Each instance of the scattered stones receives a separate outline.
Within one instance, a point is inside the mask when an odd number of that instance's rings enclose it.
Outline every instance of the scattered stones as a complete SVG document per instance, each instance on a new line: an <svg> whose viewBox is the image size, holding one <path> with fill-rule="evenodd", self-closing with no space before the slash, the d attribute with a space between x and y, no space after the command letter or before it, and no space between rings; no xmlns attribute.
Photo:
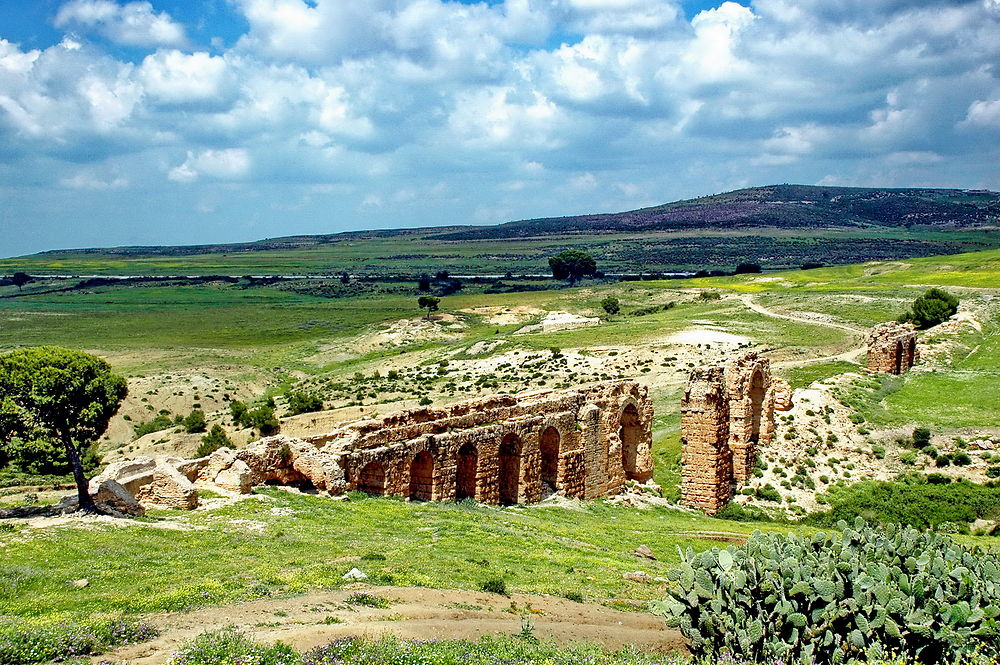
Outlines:
<svg viewBox="0 0 1000 665"><path fill-rule="evenodd" d="M650 575L642 571L636 571L634 572L628 572L623 574L624 579L640 583L651 583L655 580Z"/></svg>
<svg viewBox="0 0 1000 665"><path fill-rule="evenodd" d="M638 557L652 560L656 560L657 558L652 551L647 545L643 544L636 548L632 553Z"/></svg>
<svg viewBox="0 0 1000 665"><path fill-rule="evenodd" d="M84 588L89 586L89 580L85 578L75 580L70 583L72 587L79 588Z"/></svg>
<svg viewBox="0 0 1000 665"><path fill-rule="evenodd" d="M368 579L368 576L363 572L357 568L353 568L343 575L342 579L349 581L360 581Z"/></svg>

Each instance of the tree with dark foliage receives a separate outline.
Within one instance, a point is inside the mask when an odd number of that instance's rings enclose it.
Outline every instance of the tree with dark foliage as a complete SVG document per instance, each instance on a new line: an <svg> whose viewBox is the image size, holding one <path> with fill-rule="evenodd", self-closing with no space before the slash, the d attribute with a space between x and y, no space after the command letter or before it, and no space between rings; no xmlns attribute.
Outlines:
<svg viewBox="0 0 1000 665"><path fill-rule="evenodd" d="M90 447L106 430L110 419L118 410L127 393L127 384L124 378L113 373L109 364L98 357L85 353L57 347L37 347L16 350L0 356L0 447L10 447L15 439L48 438L58 441L72 467L81 510L95 513L96 507L90 495L82 457Z"/></svg>
<svg viewBox="0 0 1000 665"><path fill-rule="evenodd" d="M12 277L12 283L18 287L19 291L22 290L22 287L32 281L33 281L31 276L23 272L15 272Z"/></svg>
<svg viewBox="0 0 1000 665"><path fill-rule="evenodd" d="M430 321L430 316L433 311L439 310L440 298L432 296L420 296L418 299L418 306L422 309L426 309L427 311L426 319Z"/></svg>
<svg viewBox="0 0 1000 665"><path fill-rule="evenodd" d="M958 311L959 299L951 294L939 289L932 288L916 299L913 304L911 310L900 317L900 321L913 323L918 329L927 329L947 320Z"/></svg>
<svg viewBox="0 0 1000 665"><path fill-rule="evenodd" d="M596 271L596 262L588 253L574 249L568 249L555 256L548 259L550 268L555 279L564 279L569 281L571 285L585 276L593 275Z"/></svg>

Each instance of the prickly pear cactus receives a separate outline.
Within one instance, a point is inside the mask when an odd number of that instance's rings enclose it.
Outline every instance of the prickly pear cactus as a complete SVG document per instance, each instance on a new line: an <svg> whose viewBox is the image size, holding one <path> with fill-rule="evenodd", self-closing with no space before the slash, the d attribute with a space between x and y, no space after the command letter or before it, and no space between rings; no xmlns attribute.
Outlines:
<svg viewBox="0 0 1000 665"><path fill-rule="evenodd" d="M877 658L891 652L908 655L923 663L935 663L968 650L995 650L1000 643L1000 556L966 549L941 534L894 526L870 527L859 519L853 526L839 522L840 535L820 533L810 537L755 532L744 546L699 552L681 552L681 564L670 571L669 596L654 608L689 639L694 655L706 655L725 649L751 660L773 659L836 664L856 658Z"/></svg>

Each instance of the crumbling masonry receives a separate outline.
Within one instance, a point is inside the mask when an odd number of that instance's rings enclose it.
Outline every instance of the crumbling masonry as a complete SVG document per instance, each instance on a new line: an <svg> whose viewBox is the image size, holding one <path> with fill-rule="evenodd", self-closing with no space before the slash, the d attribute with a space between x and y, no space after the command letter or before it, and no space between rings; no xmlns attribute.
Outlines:
<svg viewBox="0 0 1000 665"><path fill-rule="evenodd" d="M737 484L746 481L753 472L759 447L769 442L774 430L774 409L787 410L791 408L791 388L785 381L772 377L768 360L753 352L749 352L724 367L715 366L696 369L692 372L681 402L682 462L682 504L716 514L731 500Z"/></svg>
<svg viewBox="0 0 1000 665"><path fill-rule="evenodd" d="M868 337L868 358L867 367L869 371L878 373L901 374L913 367L919 359L916 332L912 325L887 322L878 325L873 328Z"/></svg>
<svg viewBox="0 0 1000 665"><path fill-rule="evenodd" d="M536 503L552 490L569 497L590 499L620 493L630 481L646 482L652 477L651 435L652 405L647 389L632 381L616 381L579 389L492 396L436 408L414 409L372 419L354 421L326 434L300 438L277 436L264 438L239 451L221 450L199 460L173 461L174 475L196 484L220 485L220 478L235 491L247 491L254 484L272 483L312 488L335 496L356 489L372 495L399 496L417 500L448 501L470 499L489 504ZM130 483L133 494L152 494L153 472L143 467L141 484L111 472L108 478ZM176 503L191 507L187 496ZM146 502L156 506L155 495ZM164 472L155 477L162 482Z"/></svg>

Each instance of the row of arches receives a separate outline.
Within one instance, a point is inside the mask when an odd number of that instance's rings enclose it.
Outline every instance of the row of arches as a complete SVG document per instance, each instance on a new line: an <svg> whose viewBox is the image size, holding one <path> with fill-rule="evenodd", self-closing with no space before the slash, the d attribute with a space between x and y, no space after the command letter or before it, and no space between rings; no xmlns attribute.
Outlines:
<svg viewBox="0 0 1000 665"><path fill-rule="evenodd" d="M563 436L556 427L549 425L540 432L538 440L538 457L526 457L524 440L517 433L509 432L503 435L496 452L496 464L487 464L475 442L466 442L455 452L453 473L441 474L442 465L450 467L452 460L438 458L428 450L417 452L408 463L408 478L401 483L392 483L392 492L414 500L427 501L446 498L483 500L487 486L496 485L494 499L505 506L526 501L525 488L530 482L546 484L552 490L561 489L560 460L563 450ZM626 479L638 478L640 453L644 430L640 415L635 404L628 404L621 413L617 431L621 443L622 467ZM374 496L383 496L391 490L385 465L376 459L366 464L357 475L356 489ZM528 461L539 464L537 469L525 467ZM452 487L443 486L454 482Z"/></svg>

